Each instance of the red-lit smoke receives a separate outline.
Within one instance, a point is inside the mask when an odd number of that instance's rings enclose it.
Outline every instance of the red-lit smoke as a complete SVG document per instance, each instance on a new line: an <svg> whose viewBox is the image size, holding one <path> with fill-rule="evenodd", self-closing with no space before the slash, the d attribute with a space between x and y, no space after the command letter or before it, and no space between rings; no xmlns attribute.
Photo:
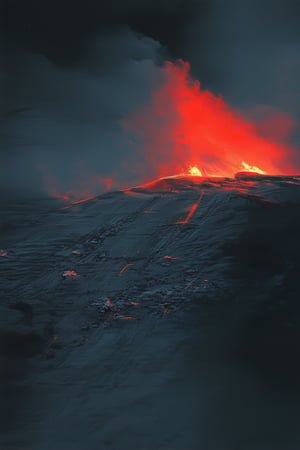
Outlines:
<svg viewBox="0 0 300 450"><path fill-rule="evenodd" d="M67 192L63 192L52 177L42 168L44 183L48 192L55 197L63 199L74 204L110 189L122 189L138 184L150 182L158 178L187 173L193 176L210 176L233 177L236 172L251 171L275 175L280 174L294 174L298 171L292 162L295 158L295 152L288 142L295 126L293 118L286 113L279 112L267 106L253 107L242 114L237 110L232 108L221 98L206 90L202 90L199 81L193 79L189 73L190 67L189 63L180 60L175 63L167 62L161 70L162 78L160 85L155 88L147 104L137 109L134 114L121 121L124 136L131 144L131 155L120 161L118 166L112 168L111 175L104 177L100 174L89 174L82 164L79 175Z"/></svg>
<svg viewBox="0 0 300 450"><path fill-rule="evenodd" d="M203 176L233 176L236 172L249 170L270 174L290 174L296 172L291 163L294 151L284 142L294 127L294 120L287 114L270 112L265 109L261 120L257 119L252 111L252 121L244 119L239 112L230 107L220 98L206 90L201 89L199 81L193 80L189 73L190 68L189 64L180 60L176 63L167 62L163 70L163 82L154 92L149 103L123 122L124 129L138 138L137 151L143 154L144 167L139 163L138 169L146 176L148 181L152 178L163 177L180 173L188 173L191 168L198 168Z"/></svg>

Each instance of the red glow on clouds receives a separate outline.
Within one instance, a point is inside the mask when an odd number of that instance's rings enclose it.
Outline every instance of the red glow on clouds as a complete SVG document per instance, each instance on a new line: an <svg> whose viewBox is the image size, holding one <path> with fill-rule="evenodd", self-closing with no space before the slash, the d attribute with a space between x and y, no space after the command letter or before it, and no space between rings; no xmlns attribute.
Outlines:
<svg viewBox="0 0 300 450"><path fill-rule="evenodd" d="M289 174L295 172L290 162L295 152L285 143L294 126L294 120L288 115L264 109L258 120L253 120L254 114L247 120L236 110L230 107L219 97L206 90L201 89L199 81L193 79L189 73L190 65L180 60L176 63L167 62L163 70L163 83L154 91L150 103L123 122L124 129L138 138L137 151L143 154L145 161L145 168L139 163L139 170L143 170L148 179L184 173L189 173L193 175L233 177L235 173L243 170L271 174Z"/></svg>
<svg viewBox="0 0 300 450"><path fill-rule="evenodd" d="M116 184L115 176L105 177L90 173L90 172L81 161L79 173L72 182L66 183L75 187L70 189L63 188L61 181L51 174L48 168L40 164L38 167L42 175L45 190L53 197L67 202L73 205L79 204L91 199L95 198L95 195L111 190Z"/></svg>
<svg viewBox="0 0 300 450"><path fill-rule="evenodd" d="M112 170L110 176L102 176L88 169L85 161L71 162L76 168L76 177L64 186L43 167L39 167L42 172L45 188L52 196L68 202L68 208L93 198L97 195L114 188L123 189L133 185L142 184L151 191L153 180L176 175L188 175L192 177L231 177L240 172L253 172L272 175L287 174L294 174L298 169L292 165L295 159L295 151L288 143L295 126L295 120L288 114L267 106L258 106L241 112L229 106L221 97L201 88L200 82L191 77L189 63L179 60L175 63L166 62L163 68L159 69L162 76L161 82L154 90L147 104L120 122L124 132L124 149L129 143L132 153L121 161ZM187 223L198 208L196 202L191 208L187 217L182 223ZM138 195L127 189L127 195ZM145 209L144 214L152 212Z"/></svg>

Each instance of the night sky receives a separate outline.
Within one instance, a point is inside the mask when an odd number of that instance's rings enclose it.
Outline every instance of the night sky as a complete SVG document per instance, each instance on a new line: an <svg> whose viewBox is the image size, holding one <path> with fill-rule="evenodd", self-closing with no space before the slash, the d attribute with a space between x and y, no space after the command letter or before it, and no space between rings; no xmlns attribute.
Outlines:
<svg viewBox="0 0 300 450"><path fill-rule="evenodd" d="M157 1L118 1L102 2L91 0L73 2L64 0L42 1L2 0L0 14L1 26L1 77L0 134L1 140L2 196L13 195L45 195L45 178L62 189L72 186L83 170L108 176L127 158L131 151L118 126L118 121L146 102L159 78L159 69L165 61L180 58L190 62L192 75L200 81L203 87L224 98L231 105L245 111L260 105L267 105L290 114L298 121L300 117L300 97L298 84L300 77L300 3L295 0L253 1L249 0ZM297 146L299 141L296 132L293 139Z"/></svg>

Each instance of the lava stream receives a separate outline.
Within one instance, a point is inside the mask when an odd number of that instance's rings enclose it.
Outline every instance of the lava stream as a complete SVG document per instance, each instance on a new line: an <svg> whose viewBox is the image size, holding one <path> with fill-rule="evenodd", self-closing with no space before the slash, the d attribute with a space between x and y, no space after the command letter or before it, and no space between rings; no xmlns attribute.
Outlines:
<svg viewBox="0 0 300 450"><path fill-rule="evenodd" d="M191 207L185 219L177 221L176 224L185 224L189 223L190 219L192 218L201 202L204 195L204 191L202 191L198 199Z"/></svg>

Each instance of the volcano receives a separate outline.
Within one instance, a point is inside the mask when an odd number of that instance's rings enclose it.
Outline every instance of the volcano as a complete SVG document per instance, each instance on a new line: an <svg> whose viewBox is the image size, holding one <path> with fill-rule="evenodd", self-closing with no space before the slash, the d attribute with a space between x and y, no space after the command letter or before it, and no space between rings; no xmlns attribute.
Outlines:
<svg viewBox="0 0 300 450"><path fill-rule="evenodd" d="M111 192L69 205L55 199L34 200L2 205L1 234L1 318L1 448L41 450L156 449L192 450L273 449L291 450L300 447L300 435L297 417L300 392L299 276L300 176L273 176L241 171L234 178L185 175L167 177L122 191Z"/></svg>

